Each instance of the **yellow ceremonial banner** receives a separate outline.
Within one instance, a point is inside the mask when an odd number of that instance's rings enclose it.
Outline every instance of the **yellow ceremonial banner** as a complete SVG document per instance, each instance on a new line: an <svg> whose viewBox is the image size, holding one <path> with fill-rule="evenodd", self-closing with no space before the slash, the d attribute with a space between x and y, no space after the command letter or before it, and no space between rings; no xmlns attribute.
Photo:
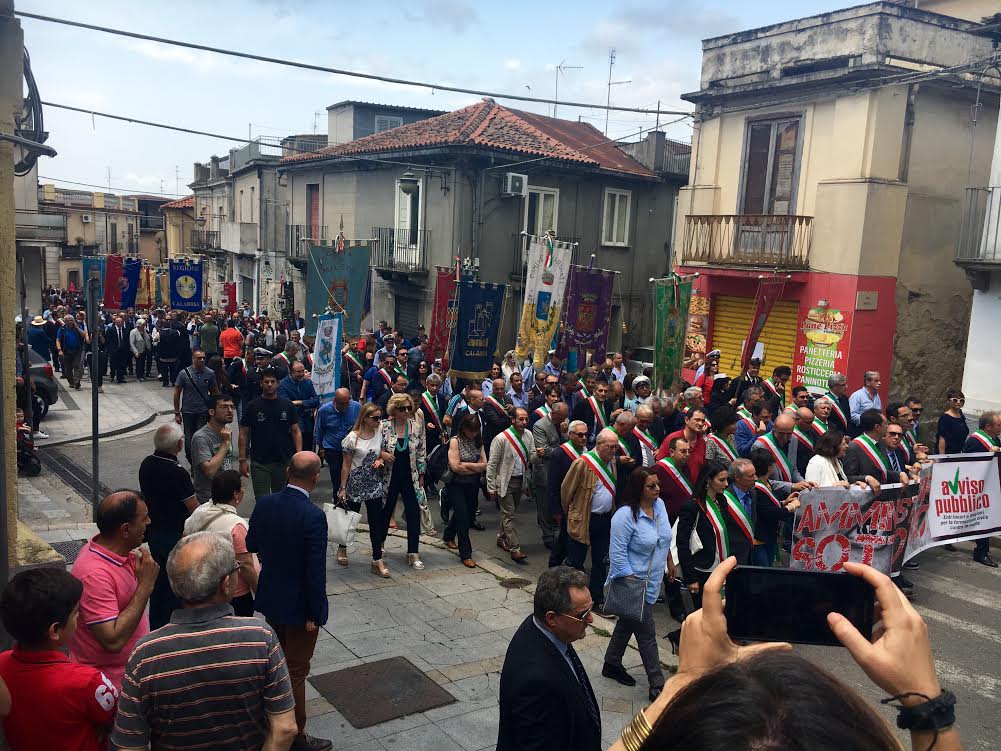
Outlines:
<svg viewBox="0 0 1001 751"><path fill-rule="evenodd" d="M526 275L525 295L519 331L519 338L515 353L519 360L524 358L530 350L534 350L534 363L537 368L544 366L546 358L558 326L564 302L564 295L572 259L572 244L558 242L549 236L539 237L529 237L530 249Z"/></svg>

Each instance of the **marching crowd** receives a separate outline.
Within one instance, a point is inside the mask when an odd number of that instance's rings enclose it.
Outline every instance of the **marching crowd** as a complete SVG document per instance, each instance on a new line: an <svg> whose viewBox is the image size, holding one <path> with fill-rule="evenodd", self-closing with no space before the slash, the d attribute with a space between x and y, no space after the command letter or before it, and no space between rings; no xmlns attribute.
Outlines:
<svg viewBox="0 0 1001 751"><path fill-rule="evenodd" d="M275 323L245 306L235 314L162 311L115 316L99 329L113 382L149 378L154 361L163 385L173 387L175 420L156 429L154 453L139 466L138 489L109 494L96 511L99 534L85 545L70 574L49 571L18 574L3 593L3 619L19 646L0 656L0 673L16 702L4 725L13 748L98 748L107 729L113 748L203 748L330 749L331 742L305 734L305 683L319 628L327 621L325 500L367 513L372 575L393 576L384 548L401 498L407 536L406 566L421 571L420 534L439 535L466 567L476 568L470 530L483 532L479 505L493 502L500 512L495 544L520 565L526 561L521 503L530 502L549 558L532 615L515 636L502 676L500 748L598 748L600 721L589 682L571 647L595 613L616 617L601 673L628 686L637 683L621 663L627 642L636 637L655 712L625 749L678 747L634 744L665 710L665 677L661 669L653 613L662 592L680 628L667 635L687 678L701 639L732 657L737 649L719 630L721 581L735 563L770 566L788 550L793 513L805 488L911 482L930 451L919 435L920 398L882 405L875 371L852 393L843 374L832 375L824 396L790 383L790 367L778 366L764 379L756 359L733 380L718 375L719 352L709 353L703 373L677 395L653 391L649 373L629 373L622 353L571 373L553 351L539 370L507 353L483 380L456 381L428 353L423 327L410 340L384 322L373 334L347 343L342 354L341 388L322 406L310 380L311 360L299 312ZM555 646L575 675L578 706L562 713L599 724L579 737L581 745L542 744L566 722L517 710L540 688L523 662L513 662L516 641L532 654L539 633ZM57 304L31 322L29 345L47 358L58 355L65 379L77 389L89 332L83 319ZM962 394L952 392L933 442L938 451L999 451L1001 414L985 412L975 433L963 434ZM880 603L906 620L920 617L879 580ZM604 600L629 580L638 614ZM764 656L742 673L802 668ZM839 621L834 629L864 667L864 649ZM247 477L257 500L249 520L239 514ZM313 497L325 462L334 498ZM734 670L731 659L706 660L702 670ZM60 713L58 721L38 722L42 704ZM427 499L440 498L441 534ZM985 543L973 559L995 567ZM893 578L903 596L914 592L903 575ZM340 547L335 561L349 566L348 549ZM101 362L89 364L93 378L103 377ZM934 673L923 684L936 697Z"/></svg>

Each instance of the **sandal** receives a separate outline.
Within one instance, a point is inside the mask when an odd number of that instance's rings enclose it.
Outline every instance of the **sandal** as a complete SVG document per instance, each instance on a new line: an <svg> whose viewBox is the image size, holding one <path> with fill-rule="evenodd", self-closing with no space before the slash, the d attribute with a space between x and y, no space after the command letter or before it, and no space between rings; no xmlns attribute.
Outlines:
<svg viewBox="0 0 1001 751"><path fill-rule="evenodd" d="M388 578L392 575L389 570L381 560L371 562L371 572L383 578Z"/></svg>
<svg viewBox="0 0 1001 751"><path fill-rule="evenodd" d="M411 554L407 553L407 562L409 566L419 571L425 569L425 565L420 559L418 554Z"/></svg>

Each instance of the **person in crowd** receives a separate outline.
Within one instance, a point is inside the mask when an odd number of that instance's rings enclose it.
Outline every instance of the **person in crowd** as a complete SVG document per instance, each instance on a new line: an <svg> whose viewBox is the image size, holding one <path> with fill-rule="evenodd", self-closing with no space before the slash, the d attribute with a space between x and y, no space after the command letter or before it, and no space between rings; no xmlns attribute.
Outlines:
<svg viewBox="0 0 1001 751"><path fill-rule="evenodd" d="M382 343L375 353L373 365L375 368L385 367L390 370L395 369L398 350L396 343L395 338L391 333L386 335L382 339ZM390 355L393 359L393 363L387 365L383 360Z"/></svg>
<svg viewBox="0 0 1001 751"><path fill-rule="evenodd" d="M636 422L634 415L628 411L620 411L610 429L617 435L618 449L616 457L617 471L616 476L617 480L616 484L617 494L624 488L632 471L638 466L642 466L642 455L640 443L633 434Z"/></svg>
<svg viewBox="0 0 1001 751"><path fill-rule="evenodd" d="M898 751L902 748L896 734L856 691L789 649L789 645L769 643L739 646L729 639L721 594L726 578L737 562L730 558L722 562L705 584L705 606L686 625L679 669L652 705L635 716L609 751L699 748L714 751L733 748L736 733L742 748L787 748L792 740L801 748L822 749L864 748L873 751ZM913 751L959 751L962 747L957 727L952 724L954 697L942 692L936 673L926 625L910 604L896 593L888 577L863 564L845 563L846 573L865 579L875 589L884 627L870 642L841 613L828 613L827 621L834 634L882 693L899 698L900 709L919 719L909 732ZM802 718L820 710L824 721L804 724ZM943 729L933 729L930 716L944 717Z"/></svg>
<svg viewBox="0 0 1001 751"><path fill-rule="evenodd" d="M448 430L443 421L444 415L447 408L447 401L441 393L442 378L432 372L425 381L425 389L419 397L420 403L418 408L419 418L425 427L426 444L429 449L441 445L448 440Z"/></svg>
<svg viewBox="0 0 1001 751"><path fill-rule="evenodd" d="M870 483L869 478L873 478L879 484L898 481L890 478L888 461L882 446L882 440L887 421L880 410L873 408L864 411L860 416L859 426L863 433L851 441L842 461L844 472L849 482L854 483L861 480Z"/></svg>
<svg viewBox="0 0 1001 751"><path fill-rule="evenodd" d="M524 378L520 372L513 372L507 381L509 385L506 391L507 402L515 407L528 409L529 405L529 394L524 385Z"/></svg>
<svg viewBox="0 0 1001 751"><path fill-rule="evenodd" d="M182 431L175 423L169 422L159 426L154 433L154 453L143 460L138 473L139 485L149 512L151 522L146 530L145 538L152 556L160 569L150 601L149 623L153 630L169 622L171 613L179 604L170 587L165 568L168 555L183 533L184 522L199 503L190 473L179 465L177 456L183 448L184 438Z"/></svg>
<svg viewBox="0 0 1001 751"><path fill-rule="evenodd" d="M911 395L904 400L905 404L911 412L913 420L913 425L911 429L911 439L912 443L925 443L921 437L921 419L924 411L923 402L921 398L915 395Z"/></svg>
<svg viewBox="0 0 1001 751"><path fill-rule="evenodd" d="M212 496L212 481L216 474L225 470L237 470L239 465L230 427L234 414L234 406L231 398L223 394L209 396L208 405L209 421L192 436L192 463L191 475L198 504L203 504L209 501Z"/></svg>
<svg viewBox="0 0 1001 751"><path fill-rule="evenodd" d="M569 415L569 407L566 402L560 401L560 392L558 387L546 386L542 402L536 407L530 409L529 426L532 429L536 423L550 413L554 405L558 402L563 404L568 410Z"/></svg>
<svg viewBox="0 0 1001 751"><path fill-rule="evenodd" d="M417 492L423 493L423 479L426 469L426 448L423 424L416 417L413 399L407 393L396 393L388 400L385 414L389 417L381 422L382 444L384 452L389 456L390 471L383 473L383 490L385 498L384 514L381 520L381 541L388 535L389 523L393 517L398 499L402 496L407 528L407 565L419 571L425 567L419 556L419 539L421 531L421 508L418 501Z"/></svg>
<svg viewBox="0 0 1001 751"><path fill-rule="evenodd" d="M76 319L71 315L67 314L63 320L63 324L59 329L56 340L56 349L62 365L62 372L71 387L77 390L81 390L81 379L83 371L83 358L85 347L89 344L90 340L84 329L79 326Z"/></svg>
<svg viewBox="0 0 1001 751"><path fill-rule="evenodd" d="M118 749L170 748L175 749L287 748L297 740L290 673L274 630L261 620L235 616L231 605L240 566L229 538L218 532L198 532L180 541L168 560L168 574L184 608L176 610L170 624L138 644L129 661L111 742ZM231 686L231 690L220 690L220 686ZM321 747L299 744L304 748Z"/></svg>
<svg viewBox="0 0 1001 751"><path fill-rule="evenodd" d="M773 414L777 414L783 410L786 402L785 391L785 387L791 376L791 367L784 365L773 368L772 377L765 379L762 383L762 387L765 391L766 399L771 402Z"/></svg>
<svg viewBox="0 0 1001 751"><path fill-rule="evenodd" d="M882 411L883 404L877 390L881 387L881 377L879 371L866 371L863 375L863 386L849 396L849 418L858 430L862 431L861 424L861 414L868 409L876 409Z"/></svg>
<svg viewBox="0 0 1001 751"><path fill-rule="evenodd" d="M443 539L448 549L457 551L463 565L469 568L475 567L469 535L470 521L475 513L477 496L482 478L487 468L487 458L480 431L480 425L475 415L465 415L460 423L458 434L448 440L448 465L452 475L445 488L452 512L443 534Z"/></svg>
<svg viewBox="0 0 1001 751"><path fill-rule="evenodd" d="M152 342L146 326L146 319L141 316L136 319L137 325L130 330L128 341L131 354L135 364L135 372L137 381L144 382L150 373L150 364L152 349Z"/></svg>
<svg viewBox="0 0 1001 751"><path fill-rule="evenodd" d="M408 387L408 391L414 396L415 400L419 400L421 396L426 389L427 379L432 373L432 365L426 361L422 361L408 369L407 378L409 383Z"/></svg>
<svg viewBox="0 0 1001 751"><path fill-rule="evenodd" d="M291 364L288 376L279 382L279 396L290 401L296 410L304 450L313 450L314 420L315 411L320 405L320 400L311 379L306 376L306 366L301 362L297 360Z"/></svg>
<svg viewBox="0 0 1001 751"><path fill-rule="evenodd" d="M562 360L555 350L549 350L548 355L549 359L544 368L545 373L559 377L563 371L562 364Z"/></svg>
<svg viewBox="0 0 1001 751"><path fill-rule="evenodd" d="M126 371L131 363L132 354L129 341L130 332L126 324L124 316L118 315L114 319L111 325L104 330L111 369L111 381L117 383L124 383Z"/></svg>
<svg viewBox="0 0 1001 751"><path fill-rule="evenodd" d="M566 516L563 512L561 492L562 484L572 464L587 448L588 433L586 424L581 421L572 421L568 424L567 433L568 440L551 453L546 467L548 496L547 510L557 529L549 559L549 566L554 567L563 564L567 554L567 541L568 537Z"/></svg>
<svg viewBox="0 0 1001 751"><path fill-rule="evenodd" d="M693 496L683 504L679 512L677 532L679 542L677 548L685 585L691 595L695 611L702 607L704 588L713 570L729 556L728 542L731 519L723 493L727 489L729 472L725 465L707 462L694 484ZM701 545L697 551L693 551L691 541L694 533Z"/></svg>
<svg viewBox="0 0 1001 751"><path fill-rule="evenodd" d="M373 403L385 412L389 401L394 396L400 394L407 394L408 390L408 381L405 375L394 373L392 382L390 388L382 393L379 398L373 400Z"/></svg>
<svg viewBox="0 0 1001 751"><path fill-rule="evenodd" d="M797 444L797 468L801 476L805 475L806 468L813 455L815 439L812 426L815 418L814 413L809 407L802 406L794 408L791 413L789 408L784 412L793 416L795 423L793 435L793 439Z"/></svg>
<svg viewBox="0 0 1001 751"><path fill-rule="evenodd" d="M138 640L150 631L149 620L146 610L159 573L159 566L148 551L138 551L150 521L147 505L139 494L129 489L112 493L102 500L95 511L95 522L99 531L81 550L70 572L83 583L83 593L79 605L79 616L84 627L78 628L70 642L69 654L72 661L101 670L117 691L120 687L127 659Z"/></svg>
<svg viewBox="0 0 1001 751"><path fill-rule="evenodd" d="M567 406L561 402L556 402L546 416L536 421L531 428L531 433L535 450L534 455L530 459L533 466L532 475L532 493L536 503L537 523L541 531L545 547L551 550L558 529L550 511L550 490L548 486L548 465L553 454L567 439L563 426L567 418Z"/></svg>
<svg viewBox="0 0 1001 751"><path fill-rule="evenodd" d="M746 458L758 439L772 430L772 420L774 416L771 403L763 399L760 401L752 403L749 409L745 409L747 414L739 413L740 417L734 433L734 441L738 454Z"/></svg>
<svg viewBox="0 0 1001 751"><path fill-rule="evenodd" d="M342 387L335 391L333 400L320 406L316 414L313 437L317 452L327 463L330 474L333 494L336 499L337 490L342 486L342 473L343 459L341 445L343 439L357 422L362 405L352 399L349 389Z"/></svg>
<svg viewBox="0 0 1001 751"><path fill-rule="evenodd" d="M119 691L99 669L72 662L64 652L79 627L79 606L83 590L81 582L62 568L43 567L19 571L6 585L0 598L0 612L5 630L15 641L13 648L0 653L0 685L4 686L0 708L7 747L13 751L31 751L42 748L54 751L99 751L114 720Z"/></svg>
<svg viewBox="0 0 1001 751"><path fill-rule="evenodd" d="M799 493L795 491L787 493L773 486L770 479L773 470L774 458L769 451L759 448L752 450L749 460L753 465L755 476L753 495L755 499L754 528L754 537L750 560L752 565L758 566L771 567L778 557L779 529L781 524L792 525L794 520L794 512L800 506Z"/></svg>
<svg viewBox="0 0 1001 751"><path fill-rule="evenodd" d="M590 550L591 562L589 586L595 606L599 611L603 603L611 517L613 512L616 483L616 465L614 460L618 446L617 436L611 429L604 429L599 434L595 447L573 462L561 486L561 499L563 512L566 517L567 541L567 561L574 567L583 570L584 561Z"/></svg>
<svg viewBox="0 0 1001 751"><path fill-rule="evenodd" d="M257 588L260 570L260 565L257 556L247 550L246 539L249 528L247 520L240 516L238 509L244 498L242 478L237 470L225 469L216 473L211 479L211 499L194 510L185 522L183 532L185 536L205 531L222 533L232 544L240 567L230 603L236 616L251 617L255 613L253 594Z"/></svg>
<svg viewBox="0 0 1001 751"><path fill-rule="evenodd" d="M587 398L581 390L581 384L577 374L569 371L559 376L548 374L544 374L544 379L540 379L541 383L537 380L537 386L542 394L551 386L550 382L553 378L557 379L557 385L560 391L560 400L565 402L568 406L571 416L578 404Z"/></svg>
<svg viewBox="0 0 1001 751"><path fill-rule="evenodd" d="M963 409L965 402L965 396L959 389L951 388L946 392L947 406L943 413L939 418L935 439L937 454L950 454L961 453L970 431Z"/></svg>
<svg viewBox="0 0 1001 751"><path fill-rule="evenodd" d="M209 313L204 316L202 325L198 328L199 344L200 348L209 356L215 355L220 353L220 331L215 321L215 316Z"/></svg>
<svg viewBox="0 0 1001 751"><path fill-rule="evenodd" d="M666 395L660 398L661 406L658 416L658 420L661 426L661 432L665 437L685 427L685 412L678 408L678 399L673 395Z"/></svg>
<svg viewBox="0 0 1001 751"><path fill-rule="evenodd" d="M306 714L305 683L320 628L327 622L326 569L327 523L323 511L309 498L319 479L321 464L318 454L299 451L292 456L287 469L287 486L279 492L258 495L246 540L248 551L259 555L262 565L254 604L276 633L286 658L294 698L297 735L292 747L298 751L326 751L332 747L331 741L313 738L305 733Z"/></svg>
<svg viewBox="0 0 1001 751"><path fill-rule="evenodd" d="M657 473L641 467L632 472L621 496L619 508L612 517L610 531L608 585L615 580L629 577L644 581L642 616L640 620L618 617L605 654L602 675L627 686L635 685L636 681L624 668L622 659L630 638L635 637L648 680L650 701L654 701L664 686L664 677L659 658L654 609L666 571L668 580L673 581L676 575L674 564L670 557L671 527L663 501L659 497L660 490Z"/></svg>
<svg viewBox="0 0 1001 751"><path fill-rule="evenodd" d="M386 539L382 535L384 490L382 474L386 465L392 462L392 454L384 449L381 425L383 412L376 404L369 402L352 411L357 416L354 424L341 440L338 452L327 454L331 462L336 455L341 464L337 474L337 484L335 488L335 501L358 513L363 504L366 508L372 551L372 572L383 577L389 577L390 573L383 561L383 544ZM336 557L339 565L348 566L347 547L338 545Z"/></svg>
<svg viewBox="0 0 1001 751"><path fill-rule="evenodd" d="M50 362L50 341L45 329L46 321L41 315L33 317L27 329L27 339L29 347L47 362Z"/></svg>
<svg viewBox="0 0 1001 751"><path fill-rule="evenodd" d="M765 402L763 389L759 386L749 386L740 394L741 404L735 408L740 418L750 419L752 415L751 410L754 405Z"/></svg>
<svg viewBox="0 0 1001 751"><path fill-rule="evenodd" d="M104 393L103 386L103 379L108 376L109 363L107 330L103 325L99 325L93 330L92 337L97 339L97 356L95 361L94 352L89 347L86 354L91 381L97 383L99 393Z"/></svg>
<svg viewBox="0 0 1001 751"><path fill-rule="evenodd" d="M261 382L261 376L265 370L271 370L270 365L272 358L272 353L267 349L263 347L256 347L249 351L253 358L253 365L247 372L247 384L243 400L244 404L260 397L262 393Z"/></svg>
<svg viewBox="0 0 1001 751"><path fill-rule="evenodd" d="M684 428L666 436L659 448L656 456L659 461L669 453L670 440L675 437L683 437L689 444L691 452L689 459L689 472L691 477L698 477L705 460L706 452L706 417L704 409L700 407L693 407L688 410Z"/></svg>
<svg viewBox="0 0 1001 751"><path fill-rule="evenodd" d="M392 385L394 381L397 359L395 354L385 353L380 365L372 365L367 371L360 392L360 401L377 401Z"/></svg>
<svg viewBox="0 0 1001 751"><path fill-rule="evenodd" d="M792 387L791 392L791 402L785 406L785 410L791 414L795 413L799 408L810 407L810 393L806 386L800 384Z"/></svg>
<svg viewBox="0 0 1001 751"><path fill-rule="evenodd" d="M192 364L179 372L176 378L173 398L175 423L183 426L185 456L191 463L191 438L196 431L205 425L208 419L208 401L210 395L220 393L214 372L206 366L206 354L197 347L192 353Z"/></svg>
<svg viewBox="0 0 1001 751"><path fill-rule="evenodd" d="M536 452L532 433L527 431L528 417L527 409L515 408L511 426L493 438L487 456L486 480L488 496L499 503L500 516L497 546L509 553L515 563L524 563L528 557L521 549L519 536L515 523L515 515L519 506L523 489L530 487L532 466L531 461Z"/></svg>
<svg viewBox="0 0 1001 751"><path fill-rule="evenodd" d="M495 362L491 367L489 374L482 382L480 387L486 397L493 395L494 381L498 379L504 381L500 364ZM502 397L507 388L505 380L504 387L498 396Z"/></svg>
<svg viewBox="0 0 1001 751"><path fill-rule="evenodd" d="M755 537L757 518L755 491L756 477L753 466L749 459L740 457L728 465L730 485L724 492L721 502L721 508L727 524L729 553L737 558L739 565L749 565Z"/></svg>
<svg viewBox="0 0 1001 751"><path fill-rule="evenodd" d="M456 379L456 392L450 397L443 420L453 434L458 428L453 419L458 411L464 408L468 405L468 398L470 393L475 390L479 390L478 384L472 379Z"/></svg>
<svg viewBox="0 0 1001 751"><path fill-rule="evenodd" d="M846 436L838 430L833 429L826 432L815 441L814 448L814 454L809 461L805 475L806 480L813 483L818 487L846 487L850 485L841 461L848 449L848 441Z"/></svg>
<svg viewBox="0 0 1001 751"><path fill-rule="evenodd" d="M727 404L723 404L712 413L712 429L706 435L706 460L728 465L739 456L734 442L734 436L739 420L737 412Z"/></svg>
<svg viewBox="0 0 1001 751"><path fill-rule="evenodd" d="M638 461L639 465L648 468L652 467L655 462L656 451L659 447L659 442L653 432L655 424L655 413L652 407L646 404L640 404L635 409L635 425L632 431L632 435L639 448L639 456Z"/></svg>
<svg viewBox="0 0 1001 751"><path fill-rule="evenodd" d="M786 412L776 417L770 431L758 437L752 447L769 450L775 460L775 466L772 478L773 485L783 490L795 491L807 489L811 486L800 473L797 462L799 445L793 436L796 420Z"/></svg>
<svg viewBox="0 0 1001 751"><path fill-rule="evenodd" d="M689 460L691 451L689 442L683 436L677 435L668 440L669 454L655 464L653 468L659 482L660 494L672 524L678 518L682 505L693 496L692 477L690 473Z"/></svg>
<svg viewBox="0 0 1001 751"><path fill-rule="evenodd" d="M546 570L540 575L534 595L532 614L525 619L509 643L500 677L498 738L495 751L523 751L527 749L545 749L553 751L599 751L601 747L601 718L599 704L580 658L572 646L572 642L583 639L592 620L593 603L584 573L566 566L558 566Z"/></svg>
<svg viewBox="0 0 1001 751"><path fill-rule="evenodd" d="M239 330L237 322L231 319L227 320L224 319L222 323L223 329L219 335L219 345L221 349L221 354L224 360L224 364L228 367L233 359L238 357L241 358L244 356L244 336Z"/></svg>
<svg viewBox="0 0 1001 751"><path fill-rule="evenodd" d="M278 396L278 379L275 370L267 369L261 373L262 396L246 405L240 422L239 445L239 468L244 477L250 476L256 499L271 493L277 493L284 486L286 465L294 453L301 452L302 440L294 406L288 400Z"/></svg>
<svg viewBox="0 0 1001 751"><path fill-rule="evenodd" d="M900 448L903 453L906 465L910 471L918 472L921 463L927 461L928 447L919 443L915 439L913 415L910 408L906 404L899 402L890 402L886 408L886 416L889 424L899 424L903 430L903 438Z"/></svg>
<svg viewBox="0 0 1001 751"><path fill-rule="evenodd" d="M637 375L632 383L634 394L632 401L627 400L626 408L635 412L640 405L645 404L651 397L652 389L650 379L644 375Z"/></svg>
<svg viewBox="0 0 1001 751"><path fill-rule="evenodd" d="M368 368L366 361L367 342L363 337L353 341L353 348L350 343L345 348L342 360L342 382L349 390L353 399L358 400L361 393L362 385Z"/></svg>
<svg viewBox="0 0 1001 751"><path fill-rule="evenodd" d="M173 387L180 369L179 363L181 344L181 334L174 325L174 319L165 316L158 324L159 335L157 343L157 361L158 373L163 387Z"/></svg>
<svg viewBox="0 0 1001 751"><path fill-rule="evenodd" d="M701 389L702 393L703 404L706 405L710 404L713 389L715 381L715 377L719 372L719 358L707 358L703 371L697 378L693 386Z"/></svg>
<svg viewBox="0 0 1001 751"><path fill-rule="evenodd" d="M882 439L882 448L887 459L888 479L892 482L899 482L905 485L909 483L911 478L906 463L906 455L902 447L904 428L898 424L887 422Z"/></svg>
<svg viewBox="0 0 1001 751"><path fill-rule="evenodd" d="M289 376L291 364L298 361L298 354L300 350L300 345L294 341L289 340L285 344L282 350L271 359L270 367L274 369L278 375L280 382Z"/></svg>
<svg viewBox="0 0 1001 751"><path fill-rule="evenodd" d="M611 426L614 420L612 404L608 397L609 393L608 383L597 382L590 396L578 402L572 413L572 419L584 421L589 430L589 445L593 445L597 435L600 431Z"/></svg>
<svg viewBox="0 0 1001 751"><path fill-rule="evenodd" d="M760 373L761 361L759 357L752 357L746 369L743 369L737 378L732 379L726 390L725 398L730 405L736 407L738 399L742 399L744 394L748 388L755 387L762 388L763 381L759 374Z"/></svg>
<svg viewBox="0 0 1001 751"><path fill-rule="evenodd" d="M815 399L813 406L814 419L810 425L811 431L810 436L814 442L831 429L834 429L831 424L832 404L831 399L826 396L822 396Z"/></svg>
<svg viewBox="0 0 1001 751"><path fill-rule="evenodd" d="M611 357L611 374L614 379L619 382L624 382L627 375L627 370L624 362L624 358L622 352L614 352Z"/></svg>
<svg viewBox="0 0 1001 751"><path fill-rule="evenodd" d="M988 410L982 413L978 422L978 430L972 433L965 442L963 448L963 453L1001 452L1001 412ZM998 563L994 561L990 555L990 537L983 537L975 542L973 554L973 561L992 568L998 568Z"/></svg>

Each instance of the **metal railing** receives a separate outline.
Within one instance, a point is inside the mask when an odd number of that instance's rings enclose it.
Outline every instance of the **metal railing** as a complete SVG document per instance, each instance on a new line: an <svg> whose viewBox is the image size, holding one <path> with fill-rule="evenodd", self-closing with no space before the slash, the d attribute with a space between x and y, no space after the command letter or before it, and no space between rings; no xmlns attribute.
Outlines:
<svg viewBox="0 0 1001 751"><path fill-rule="evenodd" d="M685 217L685 233L681 256L682 263L697 263L792 268L808 268L810 247L812 240L812 217L795 215L690 215Z"/></svg>
<svg viewBox="0 0 1001 751"><path fill-rule="evenodd" d="M17 210L16 217L15 237L19 240L34 240L58 242L65 242L67 237L66 222L66 214L55 214L24 210Z"/></svg>
<svg viewBox="0 0 1001 751"><path fill-rule="evenodd" d="M82 258L84 249L83 246L77 245L64 245L60 250L60 259L78 259Z"/></svg>
<svg viewBox="0 0 1001 751"><path fill-rule="evenodd" d="M371 263L374 268L409 273L428 271L428 256L430 249L430 229L422 229L372 227L372 237L378 240L371 257Z"/></svg>
<svg viewBox="0 0 1001 751"><path fill-rule="evenodd" d="M956 263L1001 263L1001 186L970 188L965 189L964 210L956 259Z"/></svg>
<svg viewBox="0 0 1001 751"><path fill-rule="evenodd" d="M512 264L510 276L512 280L520 280L524 278L530 252L530 236L520 233L513 233L512 238ZM557 236L557 241L571 244L571 264L579 264L581 238L572 236Z"/></svg>
<svg viewBox="0 0 1001 751"><path fill-rule="evenodd" d="M658 171L687 176L689 174L691 157L691 144L684 142L671 139L666 139L664 152L662 162L658 167Z"/></svg>
<svg viewBox="0 0 1001 751"><path fill-rule="evenodd" d="M286 225L286 254L290 259L307 260L309 256L308 249L309 244L318 244L328 239L328 227L319 225Z"/></svg>
<svg viewBox="0 0 1001 751"><path fill-rule="evenodd" d="M193 229L190 233L190 246L192 250L207 250L220 249L220 232L211 230Z"/></svg>
<svg viewBox="0 0 1001 751"><path fill-rule="evenodd" d="M161 216L141 215L139 219L139 225L140 231L156 231L164 229L164 218Z"/></svg>

